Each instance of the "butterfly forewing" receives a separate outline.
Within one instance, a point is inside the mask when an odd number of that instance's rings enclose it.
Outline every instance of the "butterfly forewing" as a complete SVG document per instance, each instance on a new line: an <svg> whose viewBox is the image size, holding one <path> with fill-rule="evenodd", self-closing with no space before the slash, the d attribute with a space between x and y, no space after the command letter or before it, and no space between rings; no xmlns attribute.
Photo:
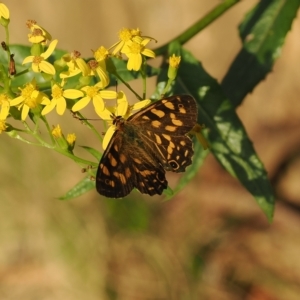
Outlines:
<svg viewBox="0 0 300 300"><path fill-rule="evenodd" d="M176 172L183 172L187 166L191 164L193 153L192 141L186 134L194 127L197 122L197 108L196 103L193 97L186 95L181 96L173 96L160 100L141 110L126 120L118 118L115 119L117 129L112 137L108 146L103 155L98 168L96 179L96 183L97 191L101 194L108 197L117 198L123 197L129 194L133 188L137 188L141 193L152 195L159 194L167 187L167 181L165 177L165 170Z"/></svg>

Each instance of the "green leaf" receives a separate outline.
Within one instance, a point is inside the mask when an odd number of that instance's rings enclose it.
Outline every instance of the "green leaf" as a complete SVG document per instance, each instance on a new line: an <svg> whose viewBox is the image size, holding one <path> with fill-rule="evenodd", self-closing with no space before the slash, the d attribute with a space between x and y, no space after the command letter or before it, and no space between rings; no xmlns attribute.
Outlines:
<svg viewBox="0 0 300 300"><path fill-rule="evenodd" d="M215 79L210 76L203 68L201 64L195 59L191 53L181 48L181 62L176 83L174 87L174 93L178 94L183 93L188 93L194 96L197 100L199 107L198 123L202 124L204 123L209 130L208 138L211 151L222 165L232 176L236 177L253 196L270 221L272 220L275 200L274 199L273 192L264 167L256 153L249 138L230 101L225 98L220 86Z"/></svg>
<svg viewBox="0 0 300 300"><path fill-rule="evenodd" d="M253 90L258 83L265 78L267 74L271 71L275 61L279 56L287 34L291 28L293 20L296 18L297 12L300 4L300 0L275 0L273 1L260 1L257 5L246 17L244 21L240 26L240 33L243 43L243 47L230 67L222 82L222 87L225 94L231 101L235 107L240 105L246 95Z"/></svg>
<svg viewBox="0 0 300 300"><path fill-rule="evenodd" d="M30 64L22 65L24 58L31 55L29 46L19 45L10 45L9 47L12 54L14 54L14 57L17 73L12 79L12 89L16 92L18 91L18 87L22 87L25 84L29 82L35 77L40 90L51 89L50 82L46 81L43 76L39 73L27 72L25 71L29 68ZM67 52L57 49L56 49L48 59L52 63ZM0 63L1 63L8 67L9 62L7 60L7 53L4 51L0 51ZM22 72L25 72L20 76L17 75ZM59 77L55 78L60 81Z"/></svg>
<svg viewBox="0 0 300 300"><path fill-rule="evenodd" d="M89 175L84 178L71 189L63 196L59 197L59 200L69 200L80 196L95 188L95 182L90 179L90 175Z"/></svg>
<svg viewBox="0 0 300 300"><path fill-rule="evenodd" d="M84 149L92 155L99 161L101 157L101 153L97 150L93 148L86 146L79 146Z"/></svg>

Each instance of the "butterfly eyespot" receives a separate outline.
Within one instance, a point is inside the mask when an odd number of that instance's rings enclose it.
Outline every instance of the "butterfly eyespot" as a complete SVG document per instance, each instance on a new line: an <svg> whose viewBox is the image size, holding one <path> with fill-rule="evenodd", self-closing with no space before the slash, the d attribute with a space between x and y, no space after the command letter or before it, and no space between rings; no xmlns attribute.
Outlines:
<svg viewBox="0 0 300 300"><path fill-rule="evenodd" d="M173 170L177 170L179 168L179 164L175 161L174 160L172 161L167 162L169 163Z"/></svg>

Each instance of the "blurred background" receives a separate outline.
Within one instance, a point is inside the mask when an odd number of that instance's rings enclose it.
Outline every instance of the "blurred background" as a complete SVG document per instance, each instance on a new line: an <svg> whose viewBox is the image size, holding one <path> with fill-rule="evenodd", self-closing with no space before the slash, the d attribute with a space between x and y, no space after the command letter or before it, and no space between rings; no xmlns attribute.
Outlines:
<svg viewBox="0 0 300 300"><path fill-rule="evenodd" d="M296 19L288 36L281 56L276 63L273 71L244 101L238 112L257 151L268 171L277 196L277 201L274 222L270 225L250 194L223 170L210 154L204 165L185 190L167 203L163 197L143 196L135 192L123 200L105 199L93 191L73 200L64 202L57 200L84 176L78 166L68 159L48 150L27 145L2 134L0 153L1 172L0 191L0 300L59 299L69 300L123 299L243 299L252 300L299 299L300 289L300 107L299 103L300 85L300 20ZM11 43L28 44L25 22L32 18L59 40L58 47L68 51L79 50L85 58L91 55L91 50L103 45L108 47L117 41L117 32L124 27L139 27L144 34L156 38L159 42L154 47L164 44L194 23L222 1L216 0L166 0L162 1L128 0L92 1L67 0L63 1L53 0L11 0L3 2L9 7L11 15L10 32ZM200 60L211 75L221 81L233 59L241 47L237 27L246 14L258 1L246 0L236 5L192 40L185 46ZM54 125L59 122L65 132L76 132L78 144L101 148L84 126L67 114L60 118L52 114L50 120ZM173 188L179 176L168 174L168 181ZM5 33L1 31L0 35L2 41Z"/></svg>

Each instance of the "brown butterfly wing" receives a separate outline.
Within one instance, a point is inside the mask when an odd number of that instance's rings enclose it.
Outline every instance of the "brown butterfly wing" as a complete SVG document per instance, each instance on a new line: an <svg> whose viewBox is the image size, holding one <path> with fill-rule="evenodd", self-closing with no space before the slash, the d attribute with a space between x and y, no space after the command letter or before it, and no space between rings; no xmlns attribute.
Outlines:
<svg viewBox="0 0 300 300"><path fill-rule="evenodd" d="M124 197L130 193L133 188L137 188L141 193L152 195L161 194L168 184L165 175L165 171L162 165L141 147L131 140L124 137L124 133L120 131L116 131L103 155L99 165L96 177L96 187L98 192L102 195L112 198L119 198Z"/></svg>
<svg viewBox="0 0 300 300"><path fill-rule="evenodd" d="M100 161L96 177L96 187L98 192L103 195L108 197L117 198L123 197L129 194L133 188L137 188L141 193L145 193L150 195L161 194L164 189L167 188L167 181L165 177L165 170L176 172L183 172L188 165L192 163L193 148L192 141L186 134L194 127L197 122L197 106L193 97L186 95L181 96L173 96L160 100L141 110L126 120L123 120L117 131L114 134Z"/></svg>

